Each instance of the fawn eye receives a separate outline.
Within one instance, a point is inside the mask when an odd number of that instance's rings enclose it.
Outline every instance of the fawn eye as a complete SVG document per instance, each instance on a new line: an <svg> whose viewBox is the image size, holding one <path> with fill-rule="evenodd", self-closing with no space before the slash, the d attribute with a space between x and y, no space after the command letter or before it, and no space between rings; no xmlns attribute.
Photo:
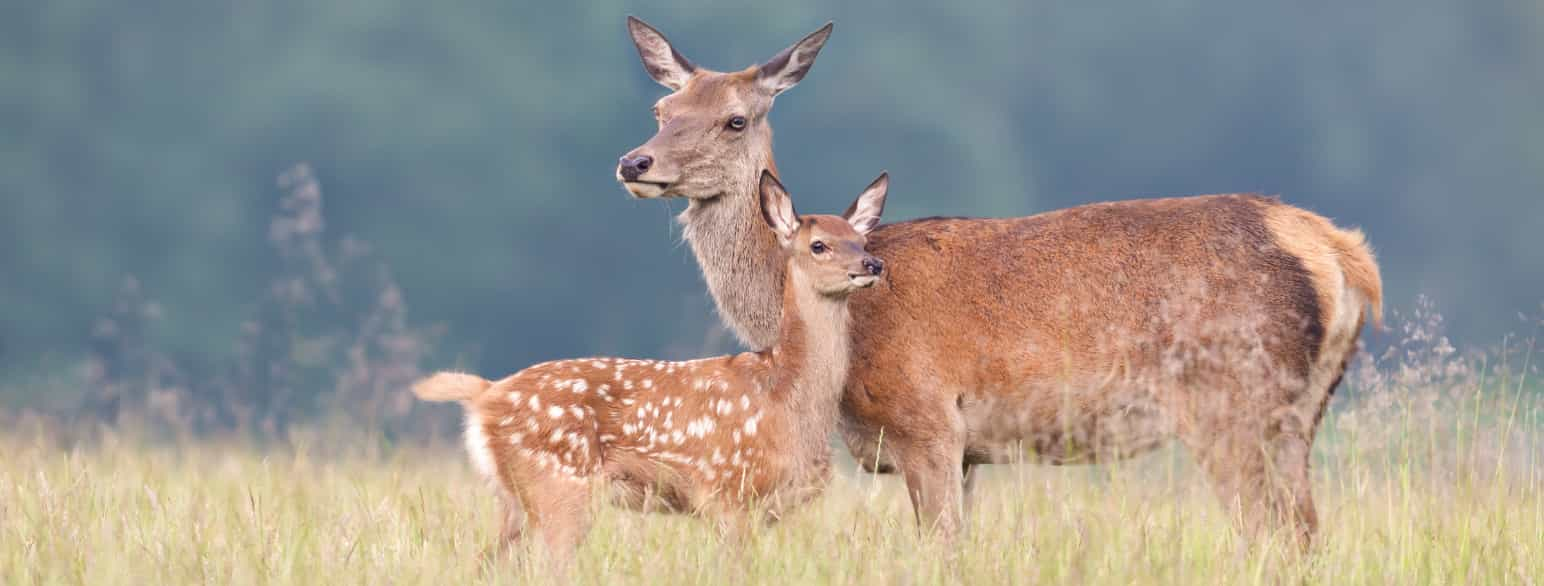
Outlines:
<svg viewBox="0 0 1544 586"><path fill-rule="evenodd" d="M746 117L737 115L730 118L727 123L727 127L732 130L736 130L736 131L745 129L748 123Z"/></svg>
<svg viewBox="0 0 1544 586"><path fill-rule="evenodd" d="M821 254L827 251L828 247L824 243L820 241L814 241L810 246L811 251L815 254Z"/></svg>

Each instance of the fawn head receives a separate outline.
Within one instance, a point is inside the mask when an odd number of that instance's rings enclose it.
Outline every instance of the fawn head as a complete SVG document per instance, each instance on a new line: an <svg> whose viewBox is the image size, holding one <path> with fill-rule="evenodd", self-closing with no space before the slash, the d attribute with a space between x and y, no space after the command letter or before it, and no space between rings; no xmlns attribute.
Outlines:
<svg viewBox="0 0 1544 586"><path fill-rule="evenodd" d="M657 30L637 18L628 17L629 31L649 77L674 92L655 103L654 112L659 128L650 140L622 156L615 175L632 195L639 198L682 197L704 200L714 198L764 167L771 150L771 129L767 117L776 95L794 86L806 75L833 28L830 22L764 63L736 72L722 73L695 66L673 48L666 38Z"/></svg>
<svg viewBox="0 0 1544 586"><path fill-rule="evenodd" d="M790 260L790 271L803 273L816 290L824 295L839 296L875 284L883 270L884 262L866 252L867 234L880 222L888 187L888 174L883 173L865 189L842 216L820 215L798 216L783 185L768 171L762 170L758 189L763 218L776 234Z"/></svg>

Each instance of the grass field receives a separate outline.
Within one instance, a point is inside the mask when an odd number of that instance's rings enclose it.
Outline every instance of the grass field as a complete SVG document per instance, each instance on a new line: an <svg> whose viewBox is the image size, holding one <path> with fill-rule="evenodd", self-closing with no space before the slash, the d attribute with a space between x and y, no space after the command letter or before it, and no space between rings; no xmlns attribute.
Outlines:
<svg viewBox="0 0 1544 586"><path fill-rule="evenodd" d="M1532 367L1515 368L1480 367L1464 373L1391 369L1361 381L1370 391L1342 393L1316 444L1315 484L1322 526L1315 549L1301 556L1273 541L1245 547L1185 454L1172 449L1116 465L1060 468L1030 465L988 467L964 542L950 547L918 536L898 480L846 472L815 505L740 544L722 543L708 525L691 519L603 510L571 576L577 583L935 584L1113 583L1536 584L1544 580L1544 406L1525 375ZM239 441L137 439L109 429L71 447L44 426L17 425L0 435L0 582L7 584L338 584L524 583L549 581L542 564L511 560L484 562L480 552L495 539L494 496L477 480L454 441L403 440L391 446L381 437L323 427L260 446Z"/></svg>

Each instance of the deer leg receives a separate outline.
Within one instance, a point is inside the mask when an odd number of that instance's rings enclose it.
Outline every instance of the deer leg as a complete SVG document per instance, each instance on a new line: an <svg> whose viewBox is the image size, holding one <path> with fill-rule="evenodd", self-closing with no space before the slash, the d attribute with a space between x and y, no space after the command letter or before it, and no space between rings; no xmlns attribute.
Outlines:
<svg viewBox="0 0 1544 586"><path fill-rule="evenodd" d="M897 442L895 456L903 474L919 525L924 532L934 532L946 540L956 539L963 529L963 507L962 496L964 485L963 443L957 435L939 441L923 443Z"/></svg>
<svg viewBox="0 0 1544 586"><path fill-rule="evenodd" d="M972 513L977 499L975 487L980 466L967 461L963 465L962 476L963 480L962 485L962 502L963 518L968 521L972 518Z"/></svg>
<svg viewBox="0 0 1544 586"><path fill-rule="evenodd" d="M515 493L501 486L498 491L500 511L500 528L498 542L484 552L484 558L492 560L506 555L522 538L524 526L524 515L519 498Z"/></svg>
<svg viewBox="0 0 1544 586"><path fill-rule="evenodd" d="M588 531L591 520L590 501L591 488L586 478L549 476L535 480L522 491L520 500L524 506L527 518L541 538L547 550L550 560L559 572L566 571L575 553Z"/></svg>
<svg viewBox="0 0 1544 586"><path fill-rule="evenodd" d="M507 548L515 544L522 538L525 521L524 517L525 513L517 496L512 492L505 490L500 490L500 501L502 520L499 539L502 548Z"/></svg>
<svg viewBox="0 0 1544 586"><path fill-rule="evenodd" d="M1187 439L1186 443L1208 478L1213 490L1234 523L1249 538L1253 538L1262 510L1264 494L1261 482L1265 476L1266 460L1263 456L1263 442L1243 430L1227 430L1210 433L1203 433L1198 437Z"/></svg>
<svg viewBox="0 0 1544 586"><path fill-rule="evenodd" d="M1274 458L1272 473L1275 496L1280 501L1274 516L1279 528L1290 531L1299 548L1306 551L1311 545L1318 523L1316 510L1312 495L1312 484L1310 470L1312 437L1294 433L1286 433L1273 440Z"/></svg>
<svg viewBox="0 0 1544 586"><path fill-rule="evenodd" d="M713 525L721 541L739 547L743 546L749 542L754 528L750 511L720 503L716 503L707 508L707 518L711 519ZM775 517L768 516L763 522L768 523L775 522Z"/></svg>
<svg viewBox="0 0 1544 586"><path fill-rule="evenodd" d="M1188 438L1186 442L1210 480L1214 490L1244 536L1251 541L1258 541L1268 533L1288 529L1300 547L1306 548L1316 525L1316 515L1312 499L1309 473L1310 443L1302 433L1285 433L1259 425L1234 425L1204 436Z"/></svg>

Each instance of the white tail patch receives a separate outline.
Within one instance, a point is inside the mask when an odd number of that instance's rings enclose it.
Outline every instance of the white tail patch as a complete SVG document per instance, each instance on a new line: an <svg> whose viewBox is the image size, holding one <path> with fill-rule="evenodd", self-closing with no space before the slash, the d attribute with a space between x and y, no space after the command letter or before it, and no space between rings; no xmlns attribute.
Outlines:
<svg viewBox="0 0 1544 586"><path fill-rule="evenodd" d="M488 481L497 481L495 460L486 435L481 418L475 413L469 411L466 415L464 441L470 458L477 472Z"/></svg>

